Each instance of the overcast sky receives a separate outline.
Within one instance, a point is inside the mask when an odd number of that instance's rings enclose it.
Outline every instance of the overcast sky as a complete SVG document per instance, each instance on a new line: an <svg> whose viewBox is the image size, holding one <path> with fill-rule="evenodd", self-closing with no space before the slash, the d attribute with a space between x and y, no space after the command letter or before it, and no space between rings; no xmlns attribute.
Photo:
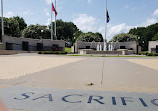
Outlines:
<svg viewBox="0 0 158 111"><path fill-rule="evenodd" d="M108 26L108 27L107 37L109 41L114 35L124 32L127 32L132 28L140 26L145 26L158 22L158 0L108 0L108 7L110 19ZM78 28L84 32L92 31L93 32L99 32L103 34L104 37L105 12L106 0L56 0L57 2L57 10L58 14L57 19L61 19L64 21L71 21L75 23L78 27ZM4 2L4 13L5 17L10 17L18 15L24 18L27 24L35 24L48 25L50 22L50 9L51 7L50 0L3 0Z"/></svg>

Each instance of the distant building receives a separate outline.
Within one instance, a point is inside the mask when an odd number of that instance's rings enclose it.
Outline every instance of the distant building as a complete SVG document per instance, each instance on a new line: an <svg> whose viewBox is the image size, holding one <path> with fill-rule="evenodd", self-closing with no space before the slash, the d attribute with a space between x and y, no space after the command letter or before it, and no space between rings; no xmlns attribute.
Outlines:
<svg viewBox="0 0 158 111"><path fill-rule="evenodd" d="M130 50L130 52L133 51L133 54L139 54L141 52L141 48L136 41L132 41L130 42L122 42L108 43L107 46L107 51L108 49L110 44L114 45L113 46L113 50L116 51L120 49L123 49ZM100 44L101 44L102 49L102 51L104 47L104 43L102 42L79 42L75 43L72 47L72 52L79 53L80 51L81 50L86 49L90 49L97 50L97 45Z"/></svg>
<svg viewBox="0 0 158 111"><path fill-rule="evenodd" d="M149 50L148 48L149 53L158 53L158 41L149 41Z"/></svg>
<svg viewBox="0 0 158 111"><path fill-rule="evenodd" d="M97 50L97 45L100 44L103 46L104 46L104 43L102 42L78 42L74 44L71 48L71 49L73 53L77 53L80 51L78 50L85 49L92 49Z"/></svg>
<svg viewBox="0 0 158 111"><path fill-rule="evenodd" d="M65 51L65 41L59 40L54 40L52 41L48 39L44 39L38 40L40 39L23 38L22 37L20 38L14 37L4 36L3 39L2 44L3 42L2 49L5 50L16 50L31 51Z"/></svg>

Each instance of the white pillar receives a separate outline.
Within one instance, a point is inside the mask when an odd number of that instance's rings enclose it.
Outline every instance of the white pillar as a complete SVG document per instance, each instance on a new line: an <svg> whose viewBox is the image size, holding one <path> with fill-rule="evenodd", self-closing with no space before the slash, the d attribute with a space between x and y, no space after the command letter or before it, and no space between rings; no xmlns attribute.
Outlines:
<svg viewBox="0 0 158 111"><path fill-rule="evenodd" d="M4 34L4 27L3 14L3 0L1 0L1 10L2 16L1 20L2 24L1 22L2 28L2 38Z"/></svg>
<svg viewBox="0 0 158 111"><path fill-rule="evenodd" d="M55 38L56 36L56 13L55 15ZM56 0L55 1L55 10L57 10L56 7Z"/></svg>
<svg viewBox="0 0 158 111"><path fill-rule="evenodd" d="M53 29L52 16L52 0L51 1L51 41L53 41Z"/></svg>

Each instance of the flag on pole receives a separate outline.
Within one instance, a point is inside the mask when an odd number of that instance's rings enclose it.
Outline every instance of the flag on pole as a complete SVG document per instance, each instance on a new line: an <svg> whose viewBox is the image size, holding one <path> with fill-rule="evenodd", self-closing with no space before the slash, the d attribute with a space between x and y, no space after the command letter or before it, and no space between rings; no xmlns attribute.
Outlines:
<svg viewBox="0 0 158 111"><path fill-rule="evenodd" d="M110 19L108 11L107 12L107 23L109 23Z"/></svg>
<svg viewBox="0 0 158 111"><path fill-rule="evenodd" d="M52 2L52 9L55 13L55 16L57 16L57 12Z"/></svg>

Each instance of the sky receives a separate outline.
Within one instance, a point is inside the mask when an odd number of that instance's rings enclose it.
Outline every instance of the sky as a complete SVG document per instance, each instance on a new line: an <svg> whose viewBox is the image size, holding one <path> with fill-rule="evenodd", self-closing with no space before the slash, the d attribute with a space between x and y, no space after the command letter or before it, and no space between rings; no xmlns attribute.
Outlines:
<svg viewBox="0 0 158 111"><path fill-rule="evenodd" d="M147 26L155 23L158 22L158 0L108 0L108 10L110 18L110 22L108 23L107 30L107 39L109 40L114 36L121 33L126 33L132 28L143 26ZM105 38L105 14L106 0L56 0L57 4L57 8L56 9L58 13L57 18L57 19L61 19L68 22L70 21L74 23L81 31L86 32L100 32ZM10 17L19 15L19 16L23 17L28 25L33 24L47 25L51 22L50 18L51 8L51 0L3 0L4 4L4 16L6 17ZM53 16L53 21L54 19L54 14Z"/></svg>

